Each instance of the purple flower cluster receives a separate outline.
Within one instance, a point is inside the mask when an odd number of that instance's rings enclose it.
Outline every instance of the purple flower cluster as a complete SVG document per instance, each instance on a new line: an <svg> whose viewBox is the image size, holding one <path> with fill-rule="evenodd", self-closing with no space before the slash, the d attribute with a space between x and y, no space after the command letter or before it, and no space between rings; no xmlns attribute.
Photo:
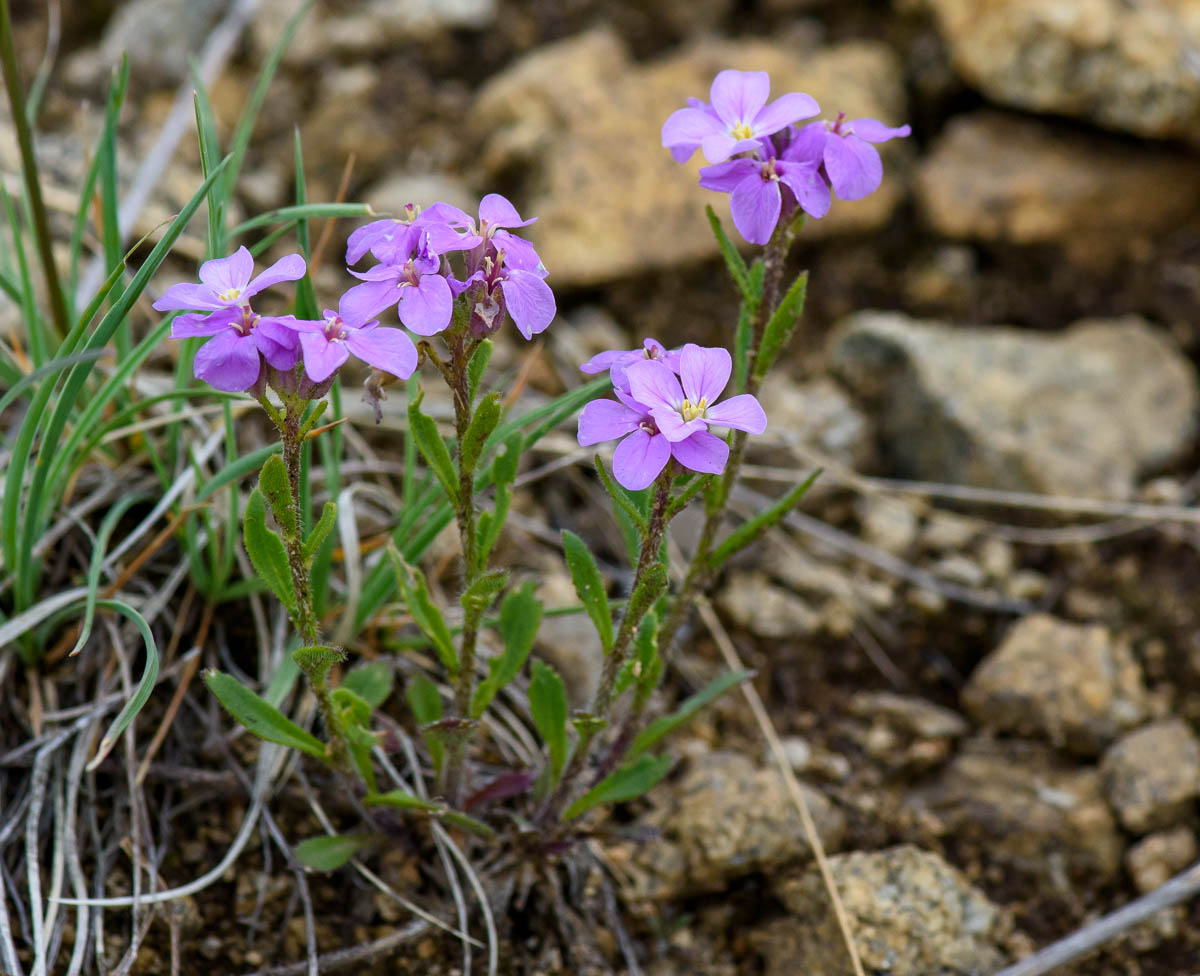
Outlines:
<svg viewBox="0 0 1200 976"><path fill-rule="evenodd" d="M446 330L453 323L456 300L473 335L482 336L499 330L506 314L527 339L547 329L557 311L553 294L544 280L548 274L531 243L509 231L529 224L504 197L490 193L480 204L478 222L456 207L439 202L423 211L410 204L400 219L381 219L355 230L348 239L346 259L351 267L369 253L379 263L363 272L350 271L360 282L340 297L337 313L326 308L323 320L300 320L291 315L265 317L253 311L249 299L271 285L303 278L307 267L300 254L287 255L255 278L251 253L243 246L230 257L205 261L200 270L201 284L184 283L173 286L153 305L159 311L189 311L174 321L171 336L210 338L195 354L194 375L223 391L261 390L267 366L284 387L303 388L316 397L351 355L387 374L406 380L418 366L417 348L405 330L380 325L379 317L395 305L401 325L425 338ZM460 253L463 277L456 277L450 259ZM303 375L286 376L303 359Z"/></svg>
<svg viewBox="0 0 1200 976"><path fill-rule="evenodd" d="M732 362L728 350L688 344L678 351L668 351L657 341L647 339L642 349L601 353L580 368L592 374L609 369L617 399L589 401L579 416L578 441L581 447L621 438L613 456L613 472L618 482L631 491L649 487L672 458L683 467L696 472L715 474L723 472L730 450L725 440L709 431L710 426L732 428L756 434L766 429L766 416L756 398L749 394L737 395L717 403L731 376Z"/></svg>
<svg viewBox="0 0 1200 976"><path fill-rule="evenodd" d="M700 169L701 187L731 194L731 212L736 227L749 243L767 244L781 218L790 219L797 208L818 219L831 209L831 189L842 200L858 200L876 191L882 180L882 162L873 144L910 135L910 126L891 128L874 119L847 120L841 112L833 122L817 120L797 129L796 123L820 114L816 100L803 93L788 93L768 105L769 83L768 73L725 70L716 75L710 90L710 104L691 98L688 106L673 113L662 126L662 142L676 160L684 163L699 148L710 165Z"/></svg>

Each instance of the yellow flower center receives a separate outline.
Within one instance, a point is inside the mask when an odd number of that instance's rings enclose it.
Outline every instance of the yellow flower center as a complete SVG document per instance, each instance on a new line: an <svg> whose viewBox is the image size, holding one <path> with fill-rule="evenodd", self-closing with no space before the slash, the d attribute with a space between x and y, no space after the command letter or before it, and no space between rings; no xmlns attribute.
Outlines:
<svg viewBox="0 0 1200 976"><path fill-rule="evenodd" d="M701 398L694 406L689 400L685 399L680 408L680 412L682 417L685 422L689 422L693 420L704 416L707 408L707 398Z"/></svg>
<svg viewBox="0 0 1200 976"><path fill-rule="evenodd" d="M738 140L752 139L755 136L753 130L748 123L742 122L735 126L731 132L732 137Z"/></svg>
<svg viewBox="0 0 1200 976"><path fill-rule="evenodd" d="M219 300L230 302L236 301L241 296L241 289L235 288L231 288L218 294Z"/></svg>

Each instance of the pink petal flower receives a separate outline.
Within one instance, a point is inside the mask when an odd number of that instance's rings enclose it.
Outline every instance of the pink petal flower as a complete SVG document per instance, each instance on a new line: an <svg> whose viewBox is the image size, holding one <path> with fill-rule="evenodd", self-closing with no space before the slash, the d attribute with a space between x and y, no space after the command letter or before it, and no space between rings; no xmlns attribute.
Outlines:
<svg viewBox="0 0 1200 976"><path fill-rule="evenodd" d="M664 436L648 434L645 430L638 429L626 437L616 448L613 459L613 473L617 481L627 489L636 491L646 488L657 478L671 456L671 447Z"/></svg>

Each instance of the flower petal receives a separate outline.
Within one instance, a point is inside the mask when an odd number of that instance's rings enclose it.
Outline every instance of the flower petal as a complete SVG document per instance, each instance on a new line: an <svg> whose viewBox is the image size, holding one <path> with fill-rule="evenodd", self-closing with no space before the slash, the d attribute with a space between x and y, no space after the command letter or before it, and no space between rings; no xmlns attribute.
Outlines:
<svg viewBox="0 0 1200 976"><path fill-rule="evenodd" d="M752 123L752 129L758 137L770 135L800 120L817 116L820 111L818 103L809 95L797 92L783 95L771 104L760 109L754 117Z"/></svg>
<svg viewBox="0 0 1200 976"><path fill-rule="evenodd" d="M253 258L245 246L241 246L234 254L228 257L208 260L201 265L199 272L200 280L211 289L214 295L230 291L244 292L253 272Z"/></svg>
<svg viewBox="0 0 1200 976"><path fill-rule="evenodd" d="M765 245L770 240L778 222L781 208L781 194L776 180L762 180L758 174L751 174L734 189L730 202L733 221L738 230L747 241L754 244Z"/></svg>
<svg viewBox="0 0 1200 976"><path fill-rule="evenodd" d="M766 429L767 419L764 411L755 396L748 394L741 394L709 407L706 411L705 418L709 424L733 428L753 434L760 434Z"/></svg>
<svg viewBox="0 0 1200 976"><path fill-rule="evenodd" d="M679 463L690 470L710 474L718 474L723 472L729 455L729 447L723 439L706 431L693 433L689 438L671 444L671 453Z"/></svg>
<svg viewBox="0 0 1200 976"><path fill-rule="evenodd" d="M547 273L532 243L524 239L501 230L494 236L493 241L498 250L503 251L504 257L504 263L507 268L527 271L535 273L540 277L546 277Z"/></svg>
<svg viewBox="0 0 1200 976"><path fill-rule="evenodd" d="M714 164L726 161L737 149L739 142L723 131L714 133L705 137L701 144L701 151L708 162ZM753 140L748 141L753 144L758 144Z"/></svg>
<svg viewBox="0 0 1200 976"><path fill-rule="evenodd" d="M171 286L153 305L157 311L186 310L204 310L213 311L229 307L229 303L218 299L213 290L206 285L187 282Z"/></svg>
<svg viewBox="0 0 1200 976"><path fill-rule="evenodd" d="M674 111L663 124L661 132L662 145L671 150L676 162L686 162L704 139L709 135L723 130L720 120L710 111L699 108L684 108Z"/></svg>
<svg viewBox="0 0 1200 976"><path fill-rule="evenodd" d="M577 439L580 446L589 446L594 444L619 438L637 429L642 418L643 414L615 400L599 399L588 402L579 415Z"/></svg>
<svg viewBox="0 0 1200 976"><path fill-rule="evenodd" d="M678 413L679 406L684 398L680 383L670 368L660 361L652 360L631 363L626 369L630 393L637 402L645 404L650 409L661 408Z"/></svg>
<svg viewBox="0 0 1200 976"><path fill-rule="evenodd" d="M582 372L589 374L596 374L608 371L617 360L627 355L627 351L619 350L601 352L579 367Z"/></svg>
<svg viewBox="0 0 1200 976"><path fill-rule="evenodd" d="M384 218L372 222L354 230L347 239L346 265L354 265L377 243L386 242L415 237L416 232L411 225L391 218Z"/></svg>
<svg viewBox="0 0 1200 976"><path fill-rule="evenodd" d="M213 336L229 328L242 317L242 311L237 308L227 308L211 313L193 313L180 316L172 322L171 337L175 339Z"/></svg>
<svg viewBox="0 0 1200 976"><path fill-rule="evenodd" d="M290 328L284 319L273 317L260 317L252 333L255 343L269 364L278 370L290 370L295 366L300 354L299 333Z"/></svg>
<svg viewBox="0 0 1200 976"><path fill-rule="evenodd" d="M793 162L811 162L819 166L823 160L824 147L827 140L833 138L823 122L817 121L804 126L795 134L782 154L784 159Z"/></svg>
<svg viewBox="0 0 1200 976"><path fill-rule="evenodd" d="M453 309L453 297L448 282L438 274L423 275L418 285L402 288L399 303L399 317L402 323L413 332L423 336L431 336L440 332L449 325Z"/></svg>
<svg viewBox="0 0 1200 976"><path fill-rule="evenodd" d="M672 443L682 440L696 433L707 429L707 421L702 418L697 417L690 421L684 421L681 412L664 407L656 406L651 409L651 415L660 432Z"/></svg>
<svg viewBox="0 0 1200 976"><path fill-rule="evenodd" d="M704 188L720 192L730 193L747 178L752 175L757 175L761 167L759 163L749 158L739 158L730 160L701 168L699 172L700 178L699 185Z"/></svg>
<svg viewBox="0 0 1200 976"><path fill-rule="evenodd" d="M820 177L818 165L813 163L800 163L784 162L777 165L781 180L794 194L801 208L807 213L815 218L822 218L831 208L831 196L828 184Z"/></svg>
<svg viewBox="0 0 1200 976"><path fill-rule="evenodd" d="M261 366L258 348L251 336L241 336L233 330L227 330L212 338L197 351L193 366L195 376L217 389L227 392L241 392L252 386L258 378Z"/></svg>
<svg viewBox="0 0 1200 976"><path fill-rule="evenodd" d="M300 254L296 253L281 258L248 283L242 294L243 299L249 298L265 289L281 282L298 280L304 277L306 270L306 264L304 259Z"/></svg>
<svg viewBox="0 0 1200 976"><path fill-rule="evenodd" d="M345 321L353 323L368 321L375 318L398 301L404 288L398 286L395 279L381 281L371 281L356 285L343 294L339 302L339 311Z"/></svg>
<svg viewBox="0 0 1200 976"><path fill-rule="evenodd" d="M613 473L617 481L625 488L636 491L648 487L657 477L671 456L671 448L665 437L651 434L639 429L627 436L616 448L613 459Z"/></svg>
<svg viewBox="0 0 1200 976"><path fill-rule="evenodd" d="M888 127L876 119L862 118L847 122L844 127L850 130L857 137L871 143L879 143L888 141L894 138L908 137L911 133L911 127L906 124L899 127Z"/></svg>
<svg viewBox="0 0 1200 976"><path fill-rule="evenodd" d="M495 193L490 193L483 197L479 206L479 217L481 224L486 221L491 228L507 228L525 226L534 222L537 218L522 220L519 213L510 201L502 195Z"/></svg>
<svg viewBox="0 0 1200 976"><path fill-rule="evenodd" d="M536 273L513 268L500 283L509 315L523 336L527 339L545 330L552 322L556 313L556 304L552 290Z"/></svg>
<svg viewBox="0 0 1200 976"><path fill-rule="evenodd" d="M852 136L834 137L827 140L824 150L825 167L834 190L842 201L850 201L864 198L876 190L882 182L882 163L877 150L872 145Z"/></svg>
<svg viewBox="0 0 1200 976"><path fill-rule="evenodd" d="M303 352L305 371L313 382L320 383L332 376L349 358L349 351L344 341L329 341L323 334L309 333L300 333L299 338Z"/></svg>
<svg viewBox="0 0 1200 976"><path fill-rule="evenodd" d="M770 81L766 71L745 72L727 69L718 73L711 86L710 98L713 108L722 121L728 126L751 121L768 100Z"/></svg>
<svg viewBox="0 0 1200 976"><path fill-rule="evenodd" d="M356 357L369 365L402 379L408 379L416 369L418 358L416 347L406 333L397 328L380 327L371 329L349 331L344 343Z"/></svg>
<svg viewBox="0 0 1200 976"><path fill-rule="evenodd" d="M690 342L684 346L681 355L680 377L683 390L689 401L694 405L705 399L710 404L717 400L727 384L732 370L732 361L730 353L722 347L701 347Z"/></svg>

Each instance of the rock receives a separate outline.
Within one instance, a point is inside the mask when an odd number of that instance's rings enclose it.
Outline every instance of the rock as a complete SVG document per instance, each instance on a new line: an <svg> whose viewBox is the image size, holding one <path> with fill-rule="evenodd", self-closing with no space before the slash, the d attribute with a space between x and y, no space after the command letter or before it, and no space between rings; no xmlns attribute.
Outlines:
<svg viewBox="0 0 1200 976"><path fill-rule="evenodd" d="M132 84L142 87L175 85L189 76L189 57L198 54L211 28L227 6L226 0L131 0L117 6L100 42L100 62L106 66L118 64L123 54L128 54Z"/></svg>
<svg viewBox="0 0 1200 976"><path fill-rule="evenodd" d="M968 741L935 782L912 793L907 802L915 810L938 825L937 832L952 835L957 840L981 844L990 860L1016 868L1056 887L1067 884L1066 878L1087 878L1090 885L1112 879L1120 869L1123 842L1102 793L1100 775L1095 769L1070 767L1061 763L1044 747L1029 743Z"/></svg>
<svg viewBox="0 0 1200 976"><path fill-rule="evenodd" d="M889 692L856 692L848 703L849 712L857 717L883 721L910 736L923 739L956 738L966 734L969 728L965 719L954 711L916 697L901 695Z"/></svg>
<svg viewBox="0 0 1200 976"><path fill-rule="evenodd" d="M666 899L721 889L729 879L756 871L773 871L802 862L812 856L795 806L781 774L772 768L759 768L738 753L714 752L699 758L677 784L660 789L656 795L669 794L646 819L647 825L660 829L664 838L638 848L633 868L641 896ZM845 818L820 792L801 786L825 849L836 850L845 832Z"/></svg>
<svg viewBox="0 0 1200 976"><path fill-rule="evenodd" d="M540 217L528 232L544 254L556 288L593 285L631 274L714 258L718 252L703 209L709 202L727 219L729 200L698 187L699 154L686 166L677 165L661 146L661 124L688 96L706 97L714 74L733 65L770 71L773 96L796 90L810 92L827 111L877 117L898 125L906 114L900 68L890 49L878 42L853 42L819 48L805 55L781 43L707 40L665 59L638 66L612 30L598 29L533 52L485 85L478 96L469 121L484 143L480 161L489 180L523 173L527 184L514 196L520 210ZM904 193L903 177L892 167L879 191L862 201L837 203L829 217L806 224L805 238L874 231L886 223ZM885 155L893 160L907 152L902 145L888 144Z"/></svg>
<svg viewBox="0 0 1200 976"><path fill-rule="evenodd" d="M497 0L360 0L339 12L335 5L318 5L300 24L292 43L285 53L285 61L292 64L311 63L331 54L359 56L376 52L405 41L427 41L451 30L481 30L494 22L497 12ZM265 57L277 42L281 26L304 7L305 0L265 0L253 25L253 35L260 57Z"/></svg>
<svg viewBox="0 0 1200 976"><path fill-rule="evenodd" d="M980 111L952 119L919 167L916 184L919 204L929 225L945 237L1024 245L1055 243L1081 259L1111 260L1135 250L1141 251L1179 225L1200 205L1200 163L1187 156L1106 137L1080 134L1051 124L990 111Z"/></svg>
<svg viewBox="0 0 1200 976"><path fill-rule="evenodd" d="M1195 834L1185 826L1149 835L1130 848L1125 857L1126 868L1140 893L1146 893L1159 887L1197 859L1197 844Z"/></svg>
<svg viewBox="0 0 1200 976"><path fill-rule="evenodd" d="M776 371L767 378L760 394L760 401L772 421L771 428L774 437L784 442L785 450L776 453L786 456L770 458L777 463L811 467L814 462L811 451L856 470L868 470L874 455L873 437L869 421L842 388L830 378L822 377L799 384ZM806 450L797 456L785 448L797 444ZM823 487L819 478L813 490Z"/></svg>
<svg viewBox="0 0 1200 976"><path fill-rule="evenodd" d="M1137 317L1077 322L1061 335L1036 334L998 326L966 328L884 312L863 311L850 316L837 327L829 342L834 368L874 415L893 475L1011 490L1095 497L1129 497L1139 474L1168 462L1190 444L1197 401L1196 373L1171 340Z"/></svg>
<svg viewBox="0 0 1200 976"><path fill-rule="evenodd" d="M729 574L728 581L717 597L718 605L739 625L757 636L773 638L792 638L810 635L821 627L823 617L799 597L773 584L763 573L735 571Z"/></svg>
<svg viewBox="0 0 1200 976"><path fill-rule="evenodd" d="M1195 46L1200 20L1200 7L1191 0L1165 0L1161 3L1132 5L1122 0L929 0L957 72L994 101L1033 111L1071 116L1137 135L1200 141L1200 80L1197 76Z"/></svg>
<svg viewBox="0 0 1200 976"><path fill-rule="evenodd" d="M990 653L971 675L962 693L963 706L974 719L993 729L1028 736L1038 736L1083 755L1096 755L1122 733L1138 724L1146 714L1147 698L1140 669L1126 644L1100 625L1085 626L1063 621L1046 614L1034 614L1019 620L1008 632L1000 646Z"/></svg>
<svg viewBox="0 0 1200 976"><path fill-rule="evenodd" d="M937 855L908 844L872 852L856 852L830 857L829 865L855 934L856 947L866 971L891 976L979 976L996 971L1005 961L996 944L1003 931L1000 911L955 868ZM819 872L812 871L777 886L777 892L793 915L770 925L754 939L765 956L767 976L792 976L797 973L840 973L847 969L846 949Z"/></svg>
<svg viewBox="0 0 1200 976"><path fill-rule="evenodd" d="M903 555L915 544L920 528L920 520L912 505L892 498L863 494L856 502L855 508L859 519L863 541L893 555Z"/></svg>
<svg viewBox="0 0 1200 976"><path fill-rule="evenodd" d="M1124 736L1105 753L1101 765L1106 795L1125 827L1136 835L1173 825L1188 817L1200 792L1200 743L1186 722L1177 718L1156 722Z"/></svg>

